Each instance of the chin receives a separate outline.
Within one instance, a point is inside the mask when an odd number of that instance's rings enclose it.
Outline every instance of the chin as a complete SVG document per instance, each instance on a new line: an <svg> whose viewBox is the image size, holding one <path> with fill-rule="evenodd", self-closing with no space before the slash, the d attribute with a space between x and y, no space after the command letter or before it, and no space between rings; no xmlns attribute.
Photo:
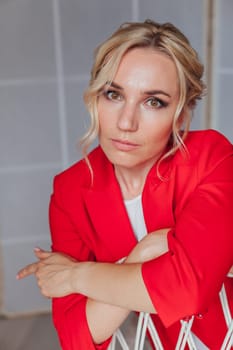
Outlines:
<svg viewBox="0 0 233 350"><path fill-rule="evenodd" d="M134 157L130 156L119 157L115 156L114 157L110 156L107 155L107 157L111 163L115 166L127 169L133 169L139 167L141 167L139 166L145 163L142 161L136 160Z"/></svg>

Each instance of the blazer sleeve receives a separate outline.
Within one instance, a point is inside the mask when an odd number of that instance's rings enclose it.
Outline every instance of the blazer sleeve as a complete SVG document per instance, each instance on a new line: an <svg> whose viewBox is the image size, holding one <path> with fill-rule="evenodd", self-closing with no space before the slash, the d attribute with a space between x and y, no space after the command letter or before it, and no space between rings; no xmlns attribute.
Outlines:
<svg viewBox="0 0 233 350"><path fill-rule="evenodd" d="M177 212L175 227L168 233L168 240L169 252L157 258L142 265L142 274L146 287L157 312L166 327L179 320L194 315L205 313L212 301L219 291L226 275L233 263L233 168L232 145L224 144L222 152L213 155L194 170L198 173L199 180L195 189L189 196L182 208ZM222 147L220 142L214 149Z"/></svg>
<svg viewBox="0 0 233 350"><path fill-rule="evenodd" d="M60 298L53 298L52 305L53 321L59 337L61 345L63 350L80 350L93 349L103 350L107 349L110 339L100 345L95 345L92 340L86 317L86 303L87 299L85 296L78 294L73 294L68 296ZM75 226L70 219L69 215L62 202L62 197L60 193L61 183L59 175L54 179L54 192L51 197L49 212L49 216L52 244L52 250L56 252L61 252L67 254L80 261L94 260L93 254L83 242L78 233Z"/></svg>

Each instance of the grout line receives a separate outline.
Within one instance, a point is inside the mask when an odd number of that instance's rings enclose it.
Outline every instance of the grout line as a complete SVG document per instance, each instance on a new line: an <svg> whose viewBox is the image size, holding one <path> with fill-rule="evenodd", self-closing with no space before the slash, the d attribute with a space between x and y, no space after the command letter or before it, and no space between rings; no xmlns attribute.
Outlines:
<svg viewBox="0 0 233 350"><path fill-rule="evenodd" d="M199 60L201 57L203 54L203 58L202 63L204 67L204 73L202 78L204 83L207 85L207 72L208 52L208 28L209 24L208 11L208 0L204 2L203 2L202 6L203 12L203 22L202 26L203 32L203 38L201 48L202 51L199 53L198 51ZM199 105L199 107L202 102L201 113L201 122L200 127L204 129L205 129L207 124L206 120L207 118L207 114L208 106L207 108L208 102L208 96L204 95L202 99L198 105ZM193 116L195 115L197 108L193 111Z"/></svg>
<svg viewBox="0 0 233 350"><path fill-rule="evenodd" d="M88 82L90 79L90 75L86 74L82 74L84 75L80 75L74 76L64 77L64 80L68 82Z"/></svg>
<svg viewBox="0 0 233 350"><path fill-rule="evenodd" d="M45 241L49 243L50 245L51 241L49 233L49 231L47 235L44 234L40 236L39 235L31 236L22 236L19 238L20 237L3 238L1 240L1 245L4 246L11 246L16 244L20 244L31 243L35 244L35 242L41 241Z"/></svg>
<svg viewBox="0 0 233 350"><path fill-rule="evenodd" d="M21 311L12 311L2 310L4 311L0 313L0 323L5 322L10 322L16 320L20 318L22 321L23 322L29 318L33 318L42 317L48 315L52 316L51 311L51 309L46 308L40 309L39 308L37 309Z"/></svg>
<svg viewBox="0 0 233 350"><path fill-rule="evenodd" d="M62 164L63 168L67 167L69 162L68 157L68 139L67 135L66 104L65 97L64 80L63 59L62 55L61 32L61 27L59 3L58 0L53 0L54 30L55 50L57 78L58 83L57 86L57 92L59 111L60 133L61 142Z"/></svg>
<svg viewBox="0 0 233 350"><path fill-rule="evenodd" d="M32 78L26 79L14 79L4 80L0 80L0 87L11 86L17 86L28 85L43 84L47 84L56 83L57 79L55 78L36 77Z"/></svg>
<svg viewBox="0 0 233 350"><path fill-rule="evenodd" d="M217 0L213 0L213 34L212 32L213 38L212 60L212 88L211 92L212 98L212 123L211 127L217 130L219 126L219 122L218 109L219 87L218 74L222 71L219 68L219 15L220 10L219 5L219 1Z"/></svg>
<svg viewBox="0 0 233 350"><path fill-rule="evenodd" d="M58 79L57 78L39 77L32 77L34 78L22 79L16 79L0 80L0 87L16 86L20 86L37 85L42 85L58 83ZM70 76L64 76L63 79L64 82L85 82L89 80L89 75L87 74L82 74L84 75Z"/></svg>
<svg viewBox="0 0 233 350"><path fill-rule="evenodd" d="M215 73L220 74L232 75L233 73L233 68L224 67L226 68L221 68L217 69L217 72Z"/></svg>
<svg viewBox="0 0 233 350"><path fill-rule="evenodd" d="M207 90L208 92L206 97L205 112L205 123L204 127L207 128L211 128L212 124L212 120L213 116L212 113L213 85L212 87L213 81L213 44L214 36L213 38L214 18L214 5L212 0L207 0L206 5L205 11L206 15L206 23L207 23L205 31L206 35L206 75Z"/></svg>
<svg viewBox="0 0 233 350"><path fill-rule="evenodd" d="M60 169L61 169L61 163L37 163L39 164L35 164L16 166L4 167L0 168L0 174L17 173L23 173L26 171L30 171L32 172L40 170Z"/></svg>
<svg viewBox="0 0 233 350"><path fill-rule="evenodd" d="M138 21L139 19L139 0L132 0L132 20L134 21Z"/></svg>

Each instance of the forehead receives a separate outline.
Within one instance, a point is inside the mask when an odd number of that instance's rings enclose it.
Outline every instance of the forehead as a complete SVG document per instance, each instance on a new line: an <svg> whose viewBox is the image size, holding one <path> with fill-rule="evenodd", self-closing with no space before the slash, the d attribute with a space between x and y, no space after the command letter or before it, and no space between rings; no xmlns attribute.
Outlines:
<svg viewBox="0 0 233 350"><path fill-rule="evenodd" d="M157 88L169 90L169 93L176 94L179 88L177 70L175 64L172 59L163 53L150 48L134 48L127 52L122 58L113 81L126 87L139 88L143 90L149 90Z"/></svg>

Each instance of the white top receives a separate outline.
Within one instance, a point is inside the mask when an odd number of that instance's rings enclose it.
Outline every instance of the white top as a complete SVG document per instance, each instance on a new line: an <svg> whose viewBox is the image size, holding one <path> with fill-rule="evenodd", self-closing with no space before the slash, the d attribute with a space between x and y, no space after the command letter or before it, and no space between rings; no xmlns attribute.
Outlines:
<svg viewBox="0 0 233 350"><path fill-rule="evenodd" d="M134 232L135 236L139 242L147 233L147 231L144 218L143 211L142 207L141 194L140 195L130 200L126 200L124 201L127 212Z"/></svg>

